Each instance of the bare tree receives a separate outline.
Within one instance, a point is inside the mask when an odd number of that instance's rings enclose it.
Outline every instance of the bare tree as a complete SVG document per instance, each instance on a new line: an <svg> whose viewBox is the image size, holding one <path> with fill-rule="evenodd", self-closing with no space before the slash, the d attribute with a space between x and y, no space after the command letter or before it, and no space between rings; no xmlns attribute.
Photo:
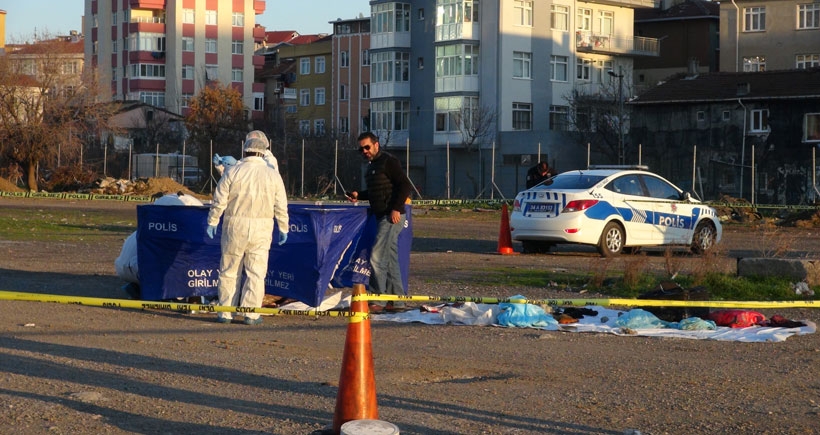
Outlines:
<svg viewBox="0 0 820 435"><path fill-rule="evenodd" d="M465 150L470 151L475 151L486 138L490 137L494 134L497 117L497 112L486 106L482 105L472 106L466 104L462 105L458 113L458 124Z"/></svg>
<svg viewBox="0 0 820 435"><path fill-rule="evenodd" d="M236 144L241 143L248 131L249 123L246 118L246 109L243 104L241 94L229 85L223 86L217 81L212 81L200 90L198 94L191 99L189 114L185 117L185 122L193 147L198 147L202 150L209 150L209 145L213 142L213 152L230 155L236 148ZM200 167L208 167L210 163L210 154L206 153L200 153Z"/></svg>
<svg viewBox="0 0 820 435"><path fill-rule="evenodd" d="M615 162L619 161L619 140L620 128L626 129L628 116L626 107L621 113L619 106L617 84L601 84L595 93L587 93L575 88L570 94L564 97L568 103L569 109L565 120L568 132L574 137L578 146L586 147L588 143L594 152L604 155L608 161ZM625 151L628 144L623 143ZM630 95L627 91L621 95Z"/></svg>

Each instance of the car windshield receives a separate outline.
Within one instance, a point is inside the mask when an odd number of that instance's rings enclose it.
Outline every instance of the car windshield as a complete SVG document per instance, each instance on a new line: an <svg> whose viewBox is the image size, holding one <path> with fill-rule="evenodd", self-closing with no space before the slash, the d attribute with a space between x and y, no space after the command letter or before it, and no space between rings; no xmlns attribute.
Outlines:
<svg viewBox="0 0 820 435"><path fill-rule="evenodd" d="M604 176L587 174L580 172L571 172L561 174L549 179L538 185L538 187L546 187L552 189L587 189L595 185L605 178Z"/></svg>

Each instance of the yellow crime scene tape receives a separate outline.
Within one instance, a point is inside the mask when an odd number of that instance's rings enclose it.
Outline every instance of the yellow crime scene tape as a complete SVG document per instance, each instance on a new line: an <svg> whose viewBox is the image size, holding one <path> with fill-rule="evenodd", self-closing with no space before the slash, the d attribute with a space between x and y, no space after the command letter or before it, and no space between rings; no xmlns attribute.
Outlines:
<svg viewBox="0 0 820 435"><path fill-rule="evenodd" d="M343 311L296 310L290 309L220 306L205 304L196 304L176 302L132 300L68 296L64 295L28 293L21 292L0 291L0 300L39 302L92 306L114 308L125 308L163 310L185 312L195 311L249 313L280 315L296 315L320 317L344 317L351 318L351 321L361 321L370 317L367 313Z"/></svg>
<svg viewBox="0 0 820 435"><path fill-rule="evenodd" d="M365 294L360 296L353 296L352 301L363 300L392 301L441 302L462 303L466 302L490 304L511 303L556 306L623 306L632 307L649 306L672 307L708 307L758 309L771 308L820 308L820 301L807 300L795 301L702 301L664 300L609 298L571 299L524 299L502 298L447 296L403 296L380 294Z"/></svg>

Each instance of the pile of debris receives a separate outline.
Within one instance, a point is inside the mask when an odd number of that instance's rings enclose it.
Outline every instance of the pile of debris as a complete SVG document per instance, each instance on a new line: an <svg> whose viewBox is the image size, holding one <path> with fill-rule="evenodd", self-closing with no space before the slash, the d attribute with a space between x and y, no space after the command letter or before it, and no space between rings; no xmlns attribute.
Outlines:
<svg viewBox="0 0 820 435"><path fill-rule="evenodd" d="M139 178L135 180L117 179L111 177L107 177L96 180L88 193L113 195L130 195L153 196L161 196L168 193L175 193L179 192L196 197L200 199L210 199L210 195L198 194L193 192L173 179L165 177L157 178Z"/></svg>

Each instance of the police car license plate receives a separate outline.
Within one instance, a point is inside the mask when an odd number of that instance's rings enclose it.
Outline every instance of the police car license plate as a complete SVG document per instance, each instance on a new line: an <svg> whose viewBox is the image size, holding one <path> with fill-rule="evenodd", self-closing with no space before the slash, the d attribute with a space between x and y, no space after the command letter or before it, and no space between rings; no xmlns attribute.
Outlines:
<svg viewBox="0 0 820 435"><path fill-rule="evenodd" d="M528 207L528 212L533 213L553 213L555 206L553 203L530 203Z"/></svg>

